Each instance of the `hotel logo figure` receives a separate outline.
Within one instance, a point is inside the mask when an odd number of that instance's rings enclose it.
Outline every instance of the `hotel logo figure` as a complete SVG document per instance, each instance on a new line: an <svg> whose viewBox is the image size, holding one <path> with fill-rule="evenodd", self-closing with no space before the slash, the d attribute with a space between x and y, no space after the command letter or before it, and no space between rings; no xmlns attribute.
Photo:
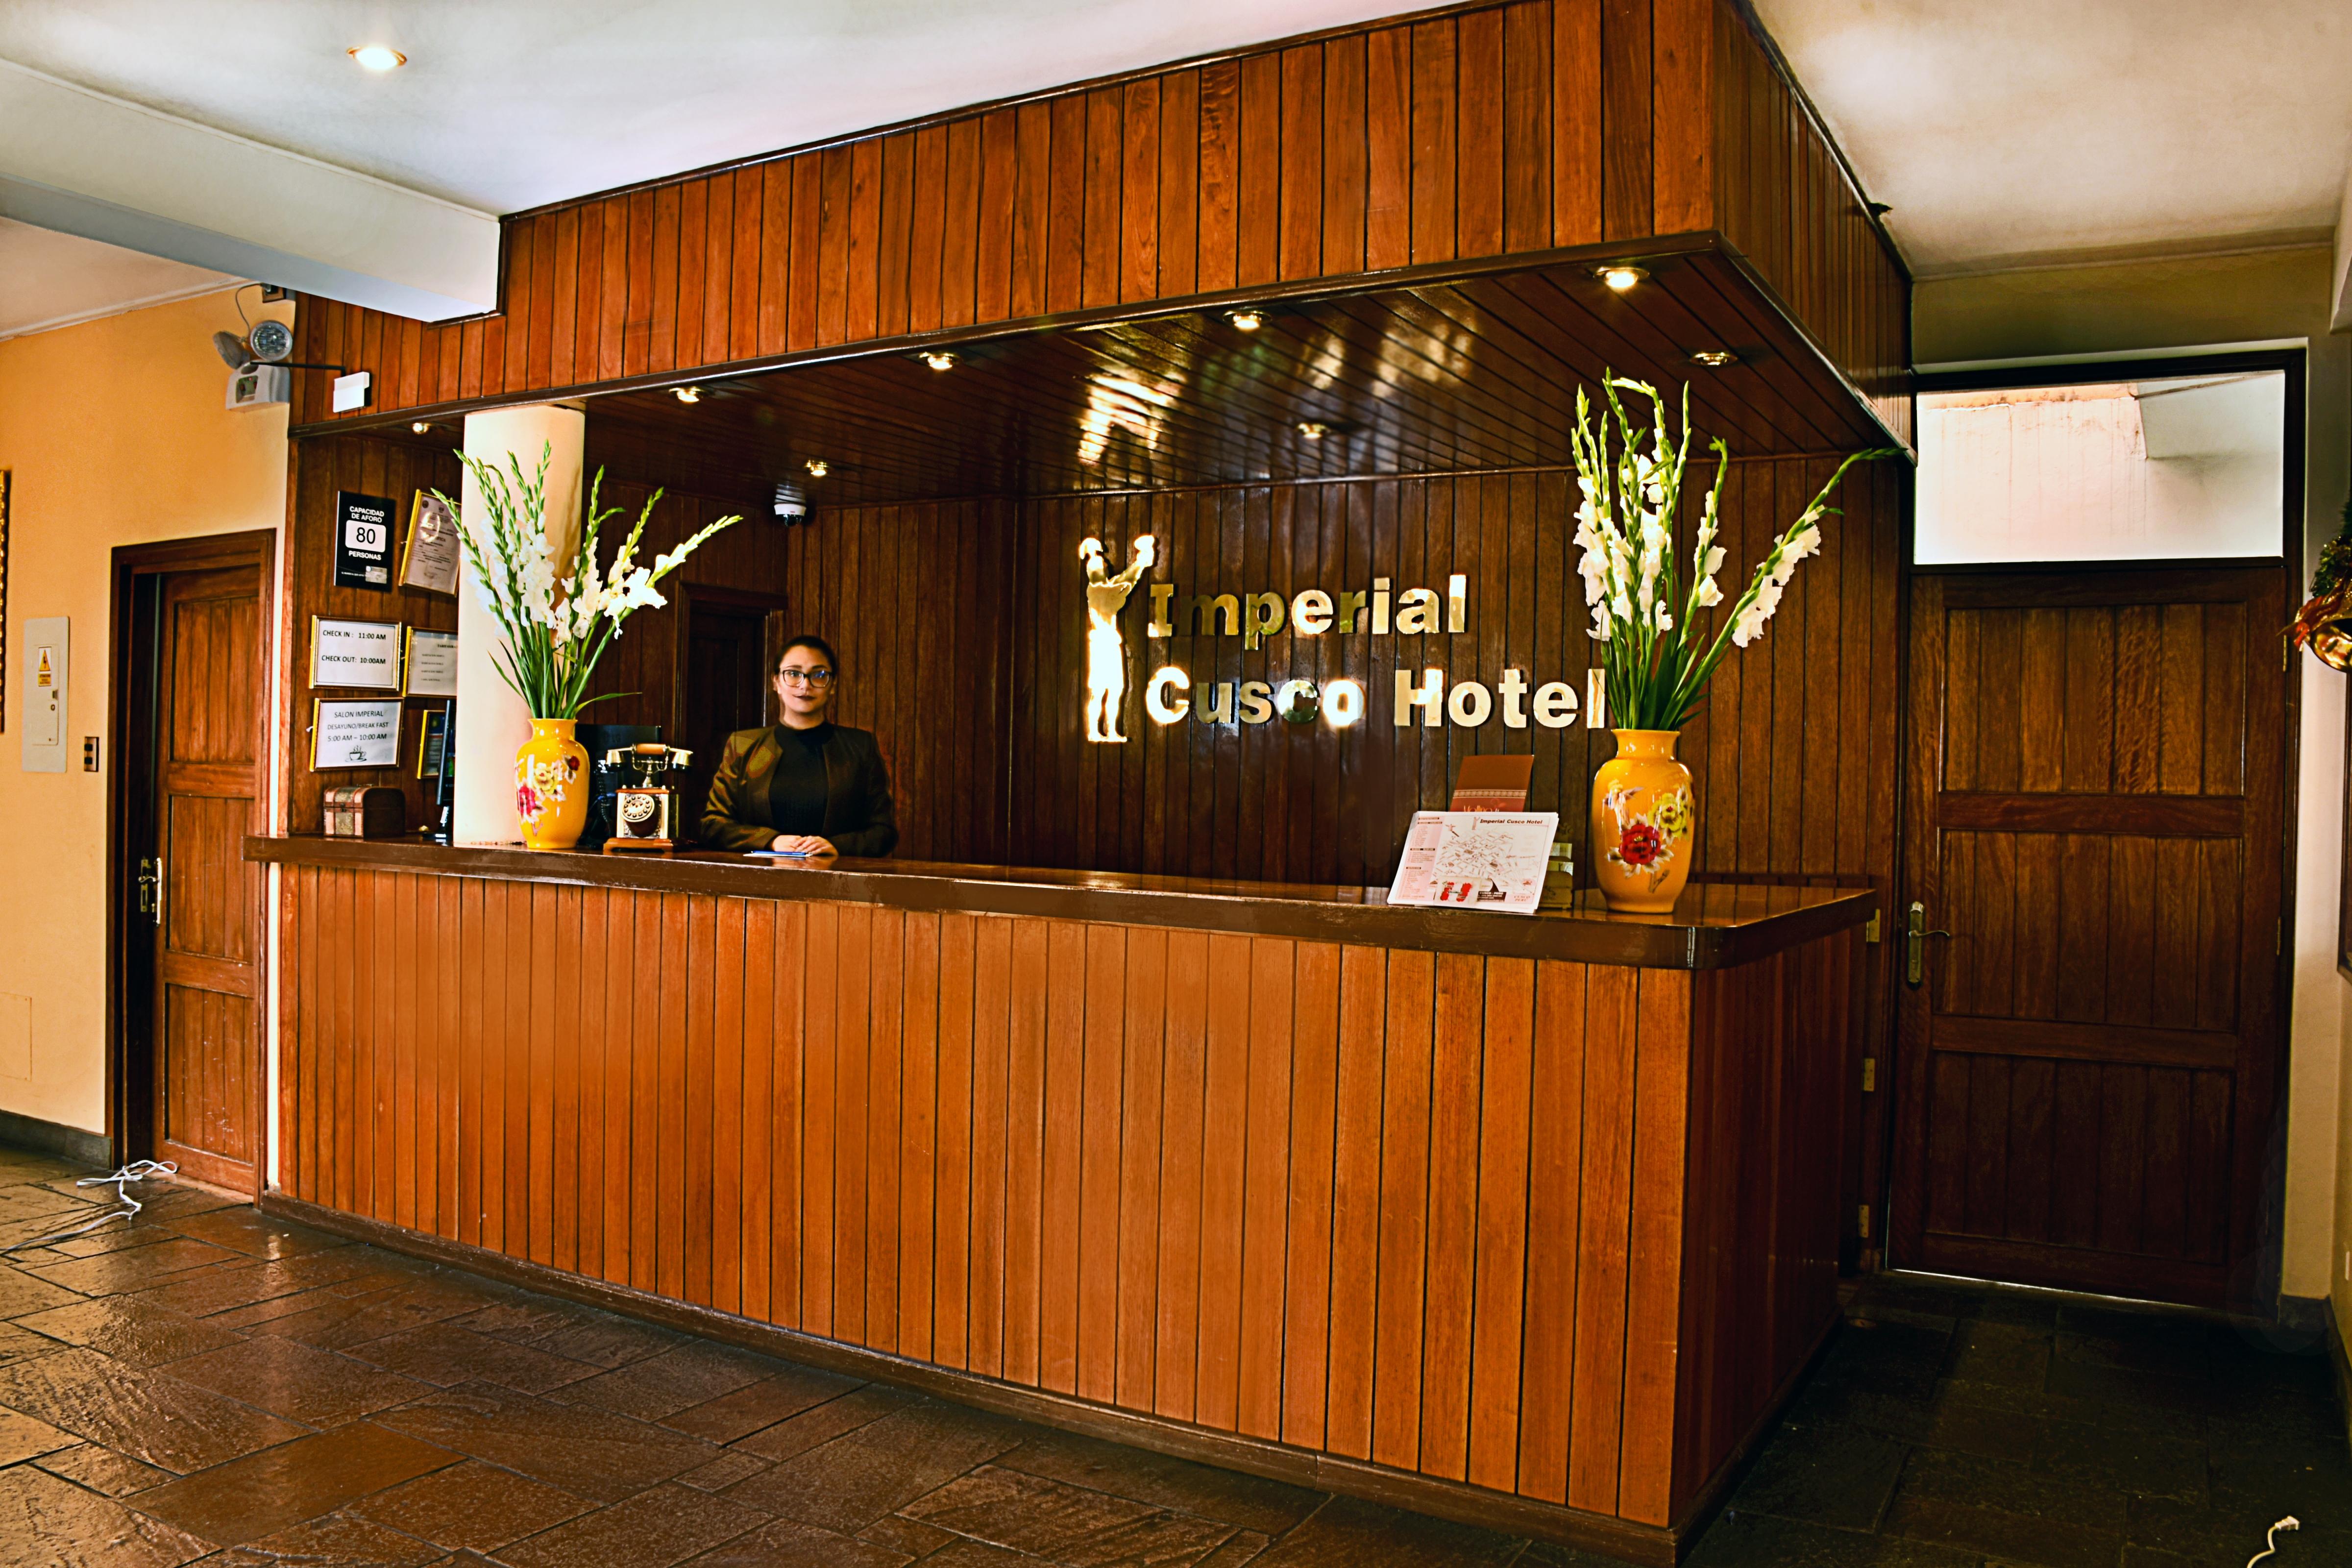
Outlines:
<svg viewBox="0 0 2352 1568"><path fill-rule="evenodd" d="M1124 743L1127 738L1119 731L1119 718L1127 685L1125 651L1117 620L1139 578L1156 559L1155 537L1147 534L1134 541L1132 560L1116 578L1106 574L1102 543L1092 536L1083 541L1078 552L1087 574L1088 654L1087 716L1088 742Z"/></svg>

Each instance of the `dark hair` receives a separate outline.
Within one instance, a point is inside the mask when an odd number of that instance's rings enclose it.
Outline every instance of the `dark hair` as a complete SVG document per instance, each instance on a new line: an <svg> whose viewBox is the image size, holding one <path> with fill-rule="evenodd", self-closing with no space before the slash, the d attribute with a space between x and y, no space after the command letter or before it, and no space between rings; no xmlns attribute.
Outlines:
<svg viewBox="0 0 2352 1568"><path fill-rule="evenodd" d="M777 668L781 670L782 658L797 648L812 648L821 655L826 666L837 674L840 670L840 662L830 644L821 637L812 634L801 634L788 638L779 652Z"/></svg>

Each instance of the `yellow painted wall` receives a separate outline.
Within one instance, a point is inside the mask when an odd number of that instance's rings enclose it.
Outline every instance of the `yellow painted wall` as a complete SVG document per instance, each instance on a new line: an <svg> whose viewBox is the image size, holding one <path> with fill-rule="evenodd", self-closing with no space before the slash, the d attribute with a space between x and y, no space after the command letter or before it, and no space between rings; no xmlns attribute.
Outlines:
<svg viewBox="0 0 2352 1568"><path fill-rule="evenodd" d="M19 997L29 998L30 1078L0 1040L0 1109L94 1131L105 1131L105 868L107 773L80 772L79 738L107 732L110 551L121 544L283 526L288 455L284 409L230 414L223 406L227 374L208 336L240 321L226 291L0 342L0 466L14 472L6 573L7 671L5 734L0 734L0 822L8 825L0 856L0 1027ZM23 625L26 617L70 616L67 730L74 743L62 775L22 771ZM291 305L268 308L290 321Z"/></svg>
<svg viewBox="0 0 2352 1568"><path fill-rule="evenodd" d="M2332 252L2324 246L2221 256L2042 268L1923 282L1915 294L1915 355L1921 364L2130 352L2284 339L2307 339L2305 560L2336 531L2352 478L2352 337L2329 335ZM2304 1299L2332 1296L2338 1322L2352 1341L2352 1288L2345 1261L2352 1253L2352 992L2336 961L2344 781L2346 692L2344 678L2305 658L2301 688L2294 956L2288 1086L2283 1290Z"/></svg>

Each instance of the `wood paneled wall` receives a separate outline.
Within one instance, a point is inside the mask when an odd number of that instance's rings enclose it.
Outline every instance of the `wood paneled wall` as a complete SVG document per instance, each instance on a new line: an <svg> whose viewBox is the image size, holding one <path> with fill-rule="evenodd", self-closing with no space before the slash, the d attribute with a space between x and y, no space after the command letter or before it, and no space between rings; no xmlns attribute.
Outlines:
<svg viewBox="0 0 2352 1568"><path fill-rule="evenodd" d="M416 776L423 710L439 706L441 699L416 699L404 705L399 766L394 769L311 769L313 700L383 699L389 693L347 689L317 689L309 684L312 616L399 621L411 627L455 631L457 601L452 596L398 587L383 592L333 584L337 491L347 490L388 498L396 503L395 567L407 540L413 498L420 489L457 495L461 468L453 453L424 444L352 434L290 442L290 535L278 653L288 707L280 721L288 727L288 773L279 832L320 833L326 789L352 785L397 785L406 795L407 820L412 830L423 824L426 790Z"/></svg>
<svg viewBox="0 0 2352 1568"><path fill-rule="evenodd" d="M1731 972L1643 971L1134 927L300 867L284 880L289 965L281 1075L282 1183L298 1198L719 1310L1109 1407L1656 1526L1679 1517L1834 1321L1836 1089L1851 1059L1853 931Z"/></svg>
<svg viewBox="0 0 2352 1568"><path fill-rule="evenodd" d="M504 226L502 309L482 319L430 326L320 299L303 300L299 358L375 373L374 414L531 395L965 328L1484 258L1720 229L1738 247L1849 376L1900 416L1885 378L1904 366L1908 279L1812 121L1803 114L1730 0L1521 0L1349 28L977 110L520 216ZM324 375L299 380L298 424L329 419Z"/></svg>

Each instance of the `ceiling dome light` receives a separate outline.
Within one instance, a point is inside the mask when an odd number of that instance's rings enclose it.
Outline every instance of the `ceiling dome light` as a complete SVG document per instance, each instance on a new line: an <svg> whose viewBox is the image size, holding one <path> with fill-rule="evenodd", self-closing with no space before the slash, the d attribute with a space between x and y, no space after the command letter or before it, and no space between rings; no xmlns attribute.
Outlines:
<svg viewBox="0 0 2352 1568"><path fill-rule="evenodd" d="M1331 426L1325 422L1313 420L1298 421L1296 427L1300 436L1310 440L1319 440L1330 432Z"/></svg>
<svg viewBox="0 0 2352 1568"><path fill-rule="evenodd" d="M804 467L808 474L814 479L824 479L829 472L829 463L824 459L813 458L805 460Z"/></svg>
<svg viewBox="0 0 2352 1568"><path fill-rule="evenodd" d="M1255 331L1265 324L1265 315L1261 310L1251 308L1240 308L1226 312L1226 319L1233 327L1243 331Z"/></svg>
<svg viewBox="0 0 2352 1568"><path fill-rule="evenodd" d="M954 367L958 363L958 356L952 352L942 350L922 352L919 356L921 362L935 372L945 372Z"/></svg>
<svg viewBox="0 0 2352 1568"><path fill-rule="evenodd" d="M1688 357L1693 363L1708 368L1723 368L1738 363L1738 354L1726 350L1703 350L1693 352Z"/></svg>
<svg viewBox="0 0 2352 1568"><path fill-rule="evenodd" d="M407 56L384 45L372 44L354 47L347 51L350 57L363 68L375 73L386 73L406 64Z"/></svg>
<svg viewBox="0 0 2352 1568"><path fill-rule="evenodd" d="M688 385L672 388L674 396L683 404L692 405L699 402L702 396L702 390L698 386Z"/></svg>
<svg viewBox="0 0 2352 1568"><path fill-rule="evenodd" d="M1628 264L1614 264L1598 268L1595 275L1612 291L1625 292L1648 277L1647 271L1640 267Z"/></svg>
<svg viewBox="0 0 2352 1568"><path fill-rule="evenodd" d="M429 433L432 427L428 422L417 421L412 423L411 426L413 433L422 436Z"/></svg>

